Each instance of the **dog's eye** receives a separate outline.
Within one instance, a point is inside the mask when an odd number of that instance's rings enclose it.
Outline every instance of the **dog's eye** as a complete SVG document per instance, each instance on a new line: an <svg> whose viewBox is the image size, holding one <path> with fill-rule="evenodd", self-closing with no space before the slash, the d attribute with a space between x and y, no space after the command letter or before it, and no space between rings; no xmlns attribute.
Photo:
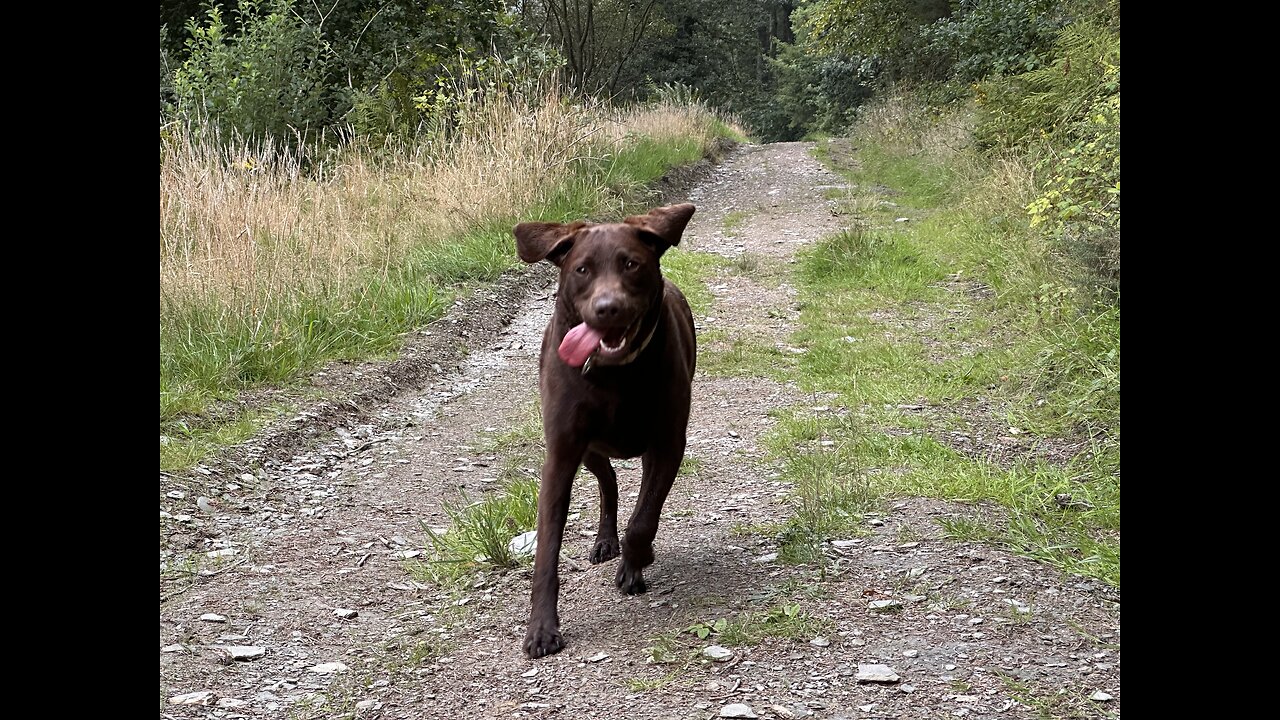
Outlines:
<svg viewBox="0 0 1280 720"><path fill-rule="evenodd" d="M634 260L627 260L625 264L625 269L630 270L634 269L634 268L638 267L638 263Z"/></svg>
<svg viewBox="0 0 1280 720"><path fill-rule="evenodd" d="M587 267L584 265L576 268L576 272L580 274L586 274L587 272Z"/></svg>

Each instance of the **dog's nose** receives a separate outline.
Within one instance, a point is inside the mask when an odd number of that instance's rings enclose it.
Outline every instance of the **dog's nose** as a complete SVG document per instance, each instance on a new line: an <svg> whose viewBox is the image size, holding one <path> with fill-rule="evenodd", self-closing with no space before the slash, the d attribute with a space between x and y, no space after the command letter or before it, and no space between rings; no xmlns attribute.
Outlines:
<svg viewBox="0 0 1280 720"><path fill-rule="evenodd" d="M596 299L593 304L593 309L598 319L603 320L611 320L616 318L620 311L620 302L616 296L612 295L606 295Z"/></svg>

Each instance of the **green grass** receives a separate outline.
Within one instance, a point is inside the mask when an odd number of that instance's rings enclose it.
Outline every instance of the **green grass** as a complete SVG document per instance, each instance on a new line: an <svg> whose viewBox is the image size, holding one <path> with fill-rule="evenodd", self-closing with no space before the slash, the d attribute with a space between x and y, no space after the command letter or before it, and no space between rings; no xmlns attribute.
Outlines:
<svg viewBox="0 0 1280 720"><path fill-rule="evenodd" d="M444 532L437 532L424 525L428 540L424 560L410 565L410 571L417 579L448 585L462 581L483 570L508 570L532 563L532 554L514 554L509 547L511 539L536 527L538 481L533 478L505 481L501 488L477 500L464 496L461 500L444 504L448 525Z"/></svg>
<svg viewBox="0 0 1280 720"><path fill-rule="evenodd" d="M709 311L714 299L707 285L707 278L724 265L724 259L714 254L682 249L675 247L668 250L661 259L662 273L679 288L685 296L695 317L705 316Z"/></svg>
<svg viewBox="0 0 1280 720"><path fill-rule="evenodd" d="M769 345L762 344L750 337L731 337L726 330L704 330L699 335L699 347L698 370L699 374L722 377L745 376L782 377L796 362L796 356Z"/></svg>
<svg viewBox="0 0 1280 720"><path fill-rule="evenodd" d="M673 672L654 678L630 678L625 681L625 685L630 692L648 692L661 689L674 681L677 677L677 673Z"/></svg>
<svg viewBox="0 0 1280 720"><path fill-rule="evenodd" d="M799 603L781 605L767 610L743 613L727 626L719 637L722 644L729 646L756 645L766 638L777 638L806 641L831 630L831 625L828 621L815 617L804 610Z"/></svg>
<svg viewBox="0 0 1280 720"><path fill-rule="evenodd" d="M512 553L508 545L513 537L536 529L538 478L525 469L540 467L543 451L539 406L535 400L521 413L507 430L480 439L476 444L485 452L496 454L500 457L499 487L477 499L466 496L443 506L449 524L441 533L423 525L428 541L422 561L409 562L408 569L417 579L447 586L456 585L478 572L489 570L503 571L529 565L533 555Z"/></svg>
<svg viewBox="0 0 1280 720"><path fill-rule="evenodd" d="M898 207L872 210L865 224L821 241L802 253L796 271L802 302L800 325L790 342L808 350L782 372L806 391L836 394L835 404L852 410L847 416L784 414L766 443L795 487L796 513L779 531L781 560L822 563L822 542L861 529L861 515L886 496L927 496L998 507L998 512L944 519L944 528L953 538L999 545L1070 572L1119 586L1119 307L1086 305L1072 289L1068 261L1028 229L1018 193L974 158L943 159L869 138L860 144L858 169L842 168L858 187L890 186ZM1004 435L1015 425L1028 441L1058 436L1095 439L1071 459L1049 461L1026 455L1005 459L963 453L942 441L948 430L966 428L973 422L985 423L989 434ZM772 376L779 370L757 359L761 349L721 337L729 347L710 357L710 372L742 371ZM927 404L930 414L913 414L898 407ZM1063 493L1074 499L1068 508L1054 499ZM895 214L914 218L911 223L892 223Z"/></svg>
<svg viewBox="0 0 1280 720"><path fill-rule="evenodd" d="M713 136L726 139L734 142L744 144L753 142L753 140L746 135L735 128L717 118L712 120L712 125L711 129Z"/></svg>
<svg viewBox="0 0 1280 720"><path fill-rule="evenodd" d="M253 313L229 312L222 300L168 302L162 293L160 313L160 408L162 469L176 470L187 467L223 445L241 440L253 429L244 416L227 421L210 410L248 389L264 385L285 385L331 361L390 357L401 347L405 334L442 315L457 295L518 266L511 229L519 220L535 218L566 221L588 217L617 217L642 210L647 194L642 190L674 168L701 159L705 144L702 138L690 137L664 142L639 137L608 157L580 162L576 171L547 202L509 217L478 219L473 229L451 238L420 238L410 252L351 282L252 301ZM711 296L699 278L712 261L706 255L674 251L664 258L664 268L682 286L694 307L707 307Z"/></svg>
<svg viewBox="0 0 1280 720"><path fill-rule="evenodd" d="M742 210L736 210L728 212L723 219L723 226L726 232L733 232L744 225L749 217L753 214L752 211Z"/></svg>
<svg viewBox="0 0 1280 720"><path fill-rule="evenodd" d="M649 664L680 664L683 669L698 663L710 662L702 655L703 648L713 643L731 647L757 645L767 638L801 641L807 641L832 630L832 623L808 613L798 601L757 610L746 610L732 617L701 621L687 627L670 631L652 640L652 645L646 648ZM637 681L637 688L660 687L670 681L672 674L662 679ZM768 598L784 593L782 588L772 588ZM806 587L807 597L814 597L817 593Z"/></svg>
<svg viewBox="0 0 1280 720"><path fill-rule="evenodd" d="M847 417L829 421L793 412L774 413L779 421L763 441L771 454L784 462L783 480L790 481L795 489L791 499L793 511L784 523L776 527L774 535L779 543L779 561L790 564L809 564L824 562L823 544L831 538L846 539L867 534L864 515L879 506L879 497L861 471L861 460L844 446L857 434L857 429Z"/></svg>
<svg viewBox="0 0 1280 720"><path fill-rule="evenodd" d="M209 427L192 427L180 420L161 424L160 471L175 471L193 466L221 448L241 442L249 438L262 425L266 418L274 417L276 413L265 411L247 411L238 415L235 419L215 424Z"/></svg>
<svg viewBox="0 0 1280 720"><path fill-rule="evenodd" d="M683 458L678 473L678 477L687 478L697 478L702 468L702 463L699 459L686 454Z"/></svg>
<svg viewBox="0 0 1280 720"><path fill-rule="evenodd" d="M1039 683L1020 681L1012 677L1000 674L1010 696L1035 713L1035 717L1045 720L1085 720L1097 718L1113 718L1119 716L1104 704L1090 700L1091 691L1081 687L1051 688Z"/></svg>
<svg viewBox="0 0 1280 720"><path fill-rule="evenodd" d="M830 630L830 623L811 615L798 603L785 603L768 609L744 611L731 619L723 618L697 623L676 633L677 638L682 635L689 641L695 640L700 643L714 642L727 646L757 645L767 637L797 640L808 640ZM669 656L679 655L672 648L673 640L669 637L662 651ZM655 640L655 648L659 645Z"/></svg>

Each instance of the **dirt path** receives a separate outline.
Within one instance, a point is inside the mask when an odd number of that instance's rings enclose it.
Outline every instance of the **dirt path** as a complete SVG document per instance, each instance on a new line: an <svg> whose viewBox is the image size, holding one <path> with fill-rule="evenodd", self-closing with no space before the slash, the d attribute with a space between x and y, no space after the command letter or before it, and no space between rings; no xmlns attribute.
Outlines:
<svg viewBox="0 0 1280 720"><path fill-rule="evenodd" d="M555 285L548 275L532 291L498 341L474 350L460 372L366 414L366 424L343 427L303 454L207 478L222 506L200 511L190 485L162 501L161 546L186 551L161 557L170 567L186 555L195 584L160 604L161 717L576 718L711 718L730 703L745 703L760 717L878 718L1095 716L1102 705L1063 704L1052 695L1058 687L1119 692L1119 617L1089 584L1063 578L1051 568L988 547L944 540L932 518L962 510L937 501L905 500L889 506L871 535L832 546L835 561L825 569L778 564L772 541L741 529L786 518L789 491L758 442L773 422L768 411L792 405L828 413L830 401L763 378L698 376L689 439L693 471L679 478L663 514L647 595L624 598L613 589L613 562L591 567L586 561L597 513L594 481L579 480L565 543L560 611L567 650L532 663L519 653L528 611L529 572L484 576L467 591L449 593L413 582L402 557L424 543L420 524L443 526L442 502L491 488L498 469L485 440L527 418L536 394L536 355ZM685 237L689 249L735 258L741 265L784 269L799 247L842 227L822 191L843 182L811 157L807 143L741 147L688 196L700 208ZM696 322L712 338L746 334L787 350L796 310L784 273L740 272L711 278L714 308ZM725 663L702 661L696 635L675 632L699 622L762 616L787 605L801 605L816 635L736 646ZM858 664L887 663L902 677L896 685L859 684ZM619 466L621 517L627 516L638 485L638 462ZM266 650L256 659L228 663L212 645L244 645ZM900 599L897 612L873 613L869 600ZM206 691L205 704L177 705L170 697ZM656 644L675 662L648 663ZM1119 715L1118 696L1105 710ZM340 662L346 671L318 672Z"/></svg>

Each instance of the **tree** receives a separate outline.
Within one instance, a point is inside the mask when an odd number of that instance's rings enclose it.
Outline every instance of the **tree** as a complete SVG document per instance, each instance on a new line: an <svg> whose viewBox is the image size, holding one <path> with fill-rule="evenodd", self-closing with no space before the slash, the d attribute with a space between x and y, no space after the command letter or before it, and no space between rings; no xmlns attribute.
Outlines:
<svg viewBox="0 0 1280 720"><path fill-rule="evenodd" d="M536 0L522 4L522 19L535 33L548 37L565 58L569 83L585 92L615 95L629 65L636 65L640 55L641 42L654 42L664 29L655 25L657 0Z"/></svg>

